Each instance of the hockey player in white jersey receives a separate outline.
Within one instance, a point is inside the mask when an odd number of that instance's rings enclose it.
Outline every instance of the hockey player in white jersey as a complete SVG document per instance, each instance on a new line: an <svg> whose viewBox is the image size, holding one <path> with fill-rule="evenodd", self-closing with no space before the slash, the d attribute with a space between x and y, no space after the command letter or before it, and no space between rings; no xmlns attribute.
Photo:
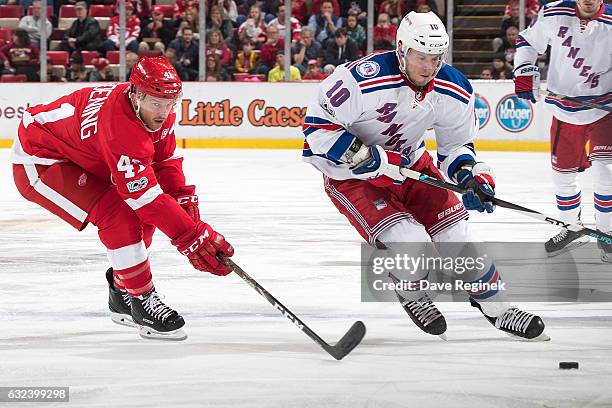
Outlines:
<svg viewBox="0 0 612 408"><path fill-rule="evenodd" d="M547 85L548 91L603 105L612 104L612 6L603 4L603 0L565 0L547 4L542 8L529 27L520 33L516 40L515 69L515 92L519 97L536 102L540 85L538 68L535 64L537 56L551 46L551 56ZM576 175L591 166L594 179L594 199L596 227L600 231L610 233L612 228L612 114L600 109L595 109L547 95L543 102L554 114L551 129L551 160L557 205L563 221L570 223L579 223L581 211L581 191ZM564 228L546 243L545 248L551 256L588 242L588 237ZM612 245L598 241L603 262L612 262ZM589 155L585 151L588 143Z"/></svg>
<svg viewBox="0 0 612 408"><path fill-rule="evenodd" d="M473 142L478 126L474 111L474 95L470 83L460 72L443 62L450 42L443 24L435 14L411 12L402 20L397 33L397 50L374 54L340 66L321 83L316 99L309 104L303 128L305 136L303 158L323 173L326 192L334 204L366 241L380 247L400 242L471 242L466 209L491 212L495 209L490 200L494 193L495 183L491 168L483 162L477 162ZM539 317L511 306L506 300L504 291L490 290L469 292L472 305L478 308L494 326L513 335L531 339L543 335L544 324ZM418 290L396 291L403 307L418 327L429 334L442 335L446 329L446 321L425 291ZM464 206L453 193L403 178L399 167L406 167L442 179L442 171L452 180L470 191L462 197ZM493 283L501 279L494 263L490 262L475 275L474 282ZM433 127L436 135L439 170L425 149L424 136L426 130ZM428 271L423 270L412 276L406 286L426 279Z"/></svg>

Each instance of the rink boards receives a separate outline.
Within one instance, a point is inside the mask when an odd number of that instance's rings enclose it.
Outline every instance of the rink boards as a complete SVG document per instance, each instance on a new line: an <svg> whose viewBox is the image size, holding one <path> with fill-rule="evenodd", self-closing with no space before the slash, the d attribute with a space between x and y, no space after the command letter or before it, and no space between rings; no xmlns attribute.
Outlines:
<svg viewBox="0 0 612 408"><path fill-rule="evenodd" d="M280 148L301 149L303 144L301 126L307 105L315 96L319 82L283 83L247 83L243 82L209 83L184 83L183 97L177 108L177 138L180 146L187 148ZM541 102L536 104L517 98L513 93L513 81L471 81L476 94L475 109L481 127L476 146L481 150L524 151L548 151L551 115ZM50 83L42 85L33 83L17 84L0 84L0 147L10 147L24 110L29 106L49 102L84 86L94 86L97 84L69 83L64 84ZM434 131L428 131L428 148L435 148Z"/></svg>

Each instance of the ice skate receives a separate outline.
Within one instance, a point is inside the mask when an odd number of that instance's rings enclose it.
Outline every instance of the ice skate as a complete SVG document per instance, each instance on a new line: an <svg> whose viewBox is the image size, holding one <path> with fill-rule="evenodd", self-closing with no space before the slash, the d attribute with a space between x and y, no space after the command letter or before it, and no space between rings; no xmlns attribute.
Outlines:
<svg viewBox="0 0 612 408"><path fill-rule="evenodd" d="M429 296L425 292L418 300L412 301L404 299L397 291L396 294L402 306L415 324L426 333L439 336L443 339L446 340L445 332L447 327L445 319L441 312L437 308Z"/></svg>
<svg viewBox="0 0 612 408"><path fill-rule="evenodd" d="M109 297L108 304L111 315L111 320L117 324L130 327L137 327L137 325L133 322L131 312L131 300L129 295L125 292L118 289L114 286L113 269L109 268L106 272L106 277L109 287Z"/></svg>
<svg viewBox="0 0 612 408"><path fill-rule="evenodd" d="M608 263L612 263L612 244L603 242L604 241L598 240L597 244L601 251L601 260L604 262ZM612 235L612 231L608 231L607 233L608 235Z"/></svg>
<svg viewBox="0 0 612 408"><path fill-rule="evenodd" d="M496 328L505 332L511 337L522 340L535 341L547 341L551 339L544 332L545 325L539 316L521 310L515 307L511 307L504 313L497 317L492 317L485 314L480 304L470 297L470 302L472 306L478 308L487 320Z"/></svg>
<svg viewBox="0 0 612 408"><path fill-rule="evenodd" d="M549 257L553 257L569 251L588 243L591 240L588 236L563 228L562 227L561 231L545 243L545 249ZM582 225L579 221L578 225Z"/></svg>
<svg viewBox="0 0 612 408"><path fill-rule="evenodd" d="M146 295L131 298L131 315L133 320L140 328L140 337L164 340L183 340L187 338L185 331L181 329L185 323L182 317L174 310L163 303L159 294L154 289Z"/></svg>

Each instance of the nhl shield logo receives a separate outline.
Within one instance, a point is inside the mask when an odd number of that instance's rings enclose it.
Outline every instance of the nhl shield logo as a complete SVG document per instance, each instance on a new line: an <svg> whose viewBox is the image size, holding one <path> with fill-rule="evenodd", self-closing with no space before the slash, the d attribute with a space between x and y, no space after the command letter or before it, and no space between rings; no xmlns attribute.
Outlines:
<svg viewBox="0 0 612 408"><path fill-rule="evenodd" d="M361 77L366 78L371 78L377 75L380 71L380 65L373 61L365 61L357 65L356 71Z"/></svg>

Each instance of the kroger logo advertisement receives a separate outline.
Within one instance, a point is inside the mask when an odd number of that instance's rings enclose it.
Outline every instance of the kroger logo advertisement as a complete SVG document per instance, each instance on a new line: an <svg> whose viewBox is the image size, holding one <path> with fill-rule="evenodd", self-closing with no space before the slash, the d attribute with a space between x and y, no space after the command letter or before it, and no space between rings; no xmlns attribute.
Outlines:
<svg viewBox="0 0 612 408"><path fill-rule="evenodd" d="M520 132L528 128L532 121L533 117L533 109L529 101L517 97L516 95L511 94L503 97L497 105L496 112L496 118L501 127L506 130L512 132Z"/></svg>
<svg viewBox="0 0 612 408"><path fill-rule="evenodd" d="M488 102L481 94L475 93L475 114L478 119L479 123L479 130L486 126L490 118L491 112L490 106Z"/></svg>

